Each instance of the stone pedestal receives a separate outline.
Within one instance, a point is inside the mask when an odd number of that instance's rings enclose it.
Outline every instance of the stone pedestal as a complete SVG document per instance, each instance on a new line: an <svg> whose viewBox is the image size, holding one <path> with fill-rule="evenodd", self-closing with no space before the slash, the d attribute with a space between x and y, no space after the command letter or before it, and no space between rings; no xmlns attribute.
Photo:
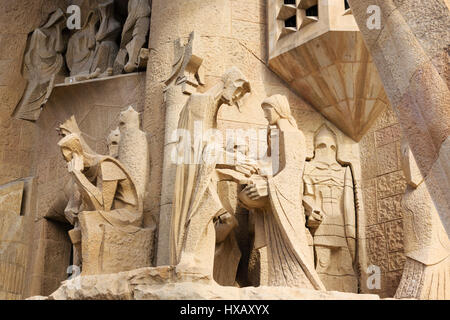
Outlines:
<svg viewBox="0 0 450 320"><path fill-rule="evenodd" d="M280 287L250 287L242 288L221 286L211 280L198 275L179 273L172 265L153 268L144 268L127 272L104 275L81 276L64 282L58 290L48 297L33 297L28 300L163 300L378 300L379 296L375 295L320 291L300 288Z"/></svg>
<svg viewBox="0 0 450 320"><path fill-rule="evenodd" d="M82 256L83 263L82 270L82 275L107 274L132 270L137 268L148 267L152 264L150 260L154 229L147 229L132 227L123 228L113 226L96 210L91 212L84 212L79 215L79 219L81 228Z"/></svg>

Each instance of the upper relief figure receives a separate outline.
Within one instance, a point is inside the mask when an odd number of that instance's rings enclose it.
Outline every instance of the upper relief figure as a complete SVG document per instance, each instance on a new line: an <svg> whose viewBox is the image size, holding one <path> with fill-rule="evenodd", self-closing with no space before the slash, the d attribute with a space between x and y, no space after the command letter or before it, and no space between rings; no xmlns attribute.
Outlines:
<svg viewBox="0 0 450 320"><path fill-rule="evenodd" d="M117 44L120 34L121 26L120 22L115 19L114 2L115 1L111 0L99 5L100 19L100 24L99 29L96 35L96 47L94 60L91 69L93 71L91 78L111 76L113 73L113 66L119 49Z"/></svg>
<svg viewBox="0 0 450 320"><path fill-rule="evenodd" d="M87 20L82 29L74 33L69 40L66 55L66 62L70 72L70 76L75 78L77 81L89 78L95 55L96 45L96 35L98 27L99 19L98 11L94 10L89 12Z"/></svg>
<svg viewBox="0 0 450 320"><path fill-rule="evenodd" d="M441 299L450 299L450 242L431 196L424 178L417 165L416 161L406 140L404 140L401 147L402 155L402 167L407 183L407 188L403 198L402 204L404 215L404 246L406 261L401 281L395 297L400 299L405 298L430 300Z"/></svg>
<svg viewBox="0 0 450 320"><path fill-rule="evenodd" d="M129 0L128 7L128 16L125 22L122 33L120 49L114 64L114 74L119 74L123 72L130 73L136 71L139 66L139 62L140 52L147 40L147 36L149 32L151 8L149 4L149 0Z"/></svg>
<svg viewBox="0 0 450 320"><path fill-rule="evenodd" d="M337 161L337 140L335 134L324 124L315 135L314 144L314 157L311 161L306 163L304 175L304 190L303 203L307 220L307 225L313 236L316 269L327 289L331 291L352 292L357 293L358 287L358 282L354 267L356 259L356 216L353 181L351 168L343 166Z"/></svg>
<svg viewBox="0 0 450 320"><path fill-rule="evenodd" d="M13 116L24 120L35 121L38 119L42 106L46 103L53 88L57 76L62 75L62 71L64 66L64 60L62 53L65 48L62 33L64 27L65 17L62 11L59 9L51 14L46 24L34 31L32 35L24 58L23 73L24 78L28 81L26 88L21 100L15 110Z"/></svg>

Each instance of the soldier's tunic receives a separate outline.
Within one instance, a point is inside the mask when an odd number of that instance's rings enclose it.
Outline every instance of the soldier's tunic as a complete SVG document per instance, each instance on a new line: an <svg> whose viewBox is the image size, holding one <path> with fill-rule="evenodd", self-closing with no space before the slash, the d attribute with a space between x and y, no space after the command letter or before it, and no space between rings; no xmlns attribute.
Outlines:
<svg viewBox="0 0 450 320"><path fill-rule="evenodd" d="M305 164L304 185L304 197L309 199L323 214L323 220L317 228L311 229L314 241L314 249L316 261L316 269L328 290L336 290L350 292L357 292L357 281L353 267L354 247L349 247L349 241L355 241L355 212L352 175L350 167L344 167L337 163L329 164L315 160Z"/></svg>

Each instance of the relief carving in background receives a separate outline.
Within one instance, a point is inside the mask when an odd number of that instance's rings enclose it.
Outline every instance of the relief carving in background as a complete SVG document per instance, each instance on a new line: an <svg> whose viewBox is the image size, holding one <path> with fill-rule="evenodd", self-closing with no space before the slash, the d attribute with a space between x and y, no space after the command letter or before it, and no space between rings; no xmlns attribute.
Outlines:
<svg viewBox="0 0 450 320"><path fill-rule="evenodd" d="M151 0L129 0L127 12L117 12L119 0L108 0L91 3L86 9L81 18L84 23L80 30L69 31L67 27L65 13L60 9L51 14L47 22L41 27L35 30L30 37L28 46L25 54L22 75L27 81L27 87L13 114L17 118L32 121L37 120L43 107L49 98L54 86L63 82L69 83L127 73L135 72L141 69L145 69L148 58L148 49L144 48L147 42L150 26ZM125 13L126 19L121 18Z"/></svg>
<svg viewBox="0 0 450 320"><path fill-rule="evenodd" d="M114 74L119 74L123 72L130 73L136 71L141 63L142 49L147 40L147 36L149 32L151 8L148 0L129 0L128 7L128 16L123 28L121 40L120 49L114 64Z"/></svg>
<svg viewBox="0 0 450 320"><path fill-rule="evenodd" d="M24 93L12 116L25 120L36 121L43 106L47 101L54 86L58 75L62 75L64 63L63 53L65 49L65 44L63 40L62 31L65 27L65 18L63 11L59 9L50 15L49 19L44 25L33 32L29 41L28 48L25 54L22 74L27 81L27 85Z"/></svg>

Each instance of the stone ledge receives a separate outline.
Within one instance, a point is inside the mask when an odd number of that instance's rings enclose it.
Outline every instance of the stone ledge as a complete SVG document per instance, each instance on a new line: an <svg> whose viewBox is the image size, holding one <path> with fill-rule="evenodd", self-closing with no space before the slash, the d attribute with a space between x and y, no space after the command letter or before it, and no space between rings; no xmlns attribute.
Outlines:
<svg viewBox="0 0 450 320"><path fill-rule="evenodd" d="M380 300L378 295L344 293L340 292L325 292L299 288L279 287L249 287L245 288L223 287L213 281L195 274L184 274L177 273L174 267L158 267L156 268L144 268L128 272L106 275L83 276L63 282L61 287L49 297L32 297L27 300Z"/></svg>

